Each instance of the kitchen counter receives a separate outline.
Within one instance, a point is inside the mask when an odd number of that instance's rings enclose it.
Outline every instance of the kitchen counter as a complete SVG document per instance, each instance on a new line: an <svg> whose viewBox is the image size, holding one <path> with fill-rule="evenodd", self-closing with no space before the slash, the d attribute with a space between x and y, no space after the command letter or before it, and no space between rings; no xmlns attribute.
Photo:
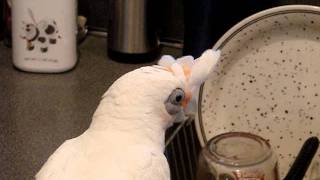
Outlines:
<svg viewBox="0 0 320 180"><path fill-rule="evenodd" d="M143 64L125 64L116 62L111 60L107 57L106 46L106 39L100 37L90 36L79 46L80 52L80 58L76 68L71 71L60 74L38 74L22 72L14 68L12 64L11 50L3 46L1 41L0 50L0 180L27 180L32 178L51 154L66 140L78 136L87 129L91 121L91 117L95 110L99 102L102 95L115 80L125 73L142 66L153 64L157 61ZM176 56L181 56L181 49L167 48L162 48L162 54L170 54Z"/></svg>

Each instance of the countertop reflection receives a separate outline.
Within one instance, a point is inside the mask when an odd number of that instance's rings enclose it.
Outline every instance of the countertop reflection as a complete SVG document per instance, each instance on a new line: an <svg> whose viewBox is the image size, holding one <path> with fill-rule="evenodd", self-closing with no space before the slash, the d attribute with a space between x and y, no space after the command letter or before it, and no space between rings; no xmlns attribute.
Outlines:
<svg viewBox="0 0 320 180"><path fill-rule="evenodd" d="M6 48L0 42L0 154L0 180L17 180L32 179L32 178L55 149L60 146L63 141L77 136L87 129L91 121L91 117L95 110L100 100L101 96L113 82L123 74L141 66L150 65L156 62L152 62L143 64L123 64L108 59L106 49L106 39L98 37L90 36L80 45L80 58L76 68L69 72L58 74L37 74L22 72L14 68L11 61L11 49ZM166 48L162 48L162 54L170 54L176 56L181 56L181 49Z"/></svg>

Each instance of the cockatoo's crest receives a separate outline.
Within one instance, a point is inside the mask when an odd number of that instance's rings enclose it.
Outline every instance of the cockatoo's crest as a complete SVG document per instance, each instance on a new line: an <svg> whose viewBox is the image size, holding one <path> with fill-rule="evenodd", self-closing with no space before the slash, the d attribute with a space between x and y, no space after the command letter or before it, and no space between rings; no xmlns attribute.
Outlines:
<svg viewBox="0 0 320 180"><path fill-rule="evenodd" d="M177 77L186 84L186 86L190 91L194 91L195 88L198 87L204 82L215 67L220 57L220 50L214 51L216 50L209 49L204 52L199 58L195 59L191 56L186 56L179 58L176 61L172 56L166 55L162 56L158 63L158 65L167 70L170 71Z"/></svg>

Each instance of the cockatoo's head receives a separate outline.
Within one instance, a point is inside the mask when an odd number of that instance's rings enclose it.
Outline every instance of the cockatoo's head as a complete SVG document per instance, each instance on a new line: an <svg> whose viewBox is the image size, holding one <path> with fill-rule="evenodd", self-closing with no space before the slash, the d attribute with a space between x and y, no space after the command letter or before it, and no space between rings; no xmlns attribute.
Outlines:
<svg viewBox="0 0 320 180"><path fill-rule="evenodd" d="M212 71L218 61L220 55L220 51L206 50L201 57L195 60L190 56L183 57L176 60L170 56L164 56L159 60L158 65L143 67L125 74L114 83L104 95L102 100L94 116L106 114L110 117L114 117L117 121L126 120L138 119L146 122L152 119L157 118L163 122L163 126L167 127L171 125L177 117L182 117L183 111L188 105L191 99L197 95L194 94Z"/></svg>
<svg viewBox="0 0 320 180"><path fill-rule="evenodd" d="M181 82L182 86L177 88L173 89L165 102L165 107L168 113L174 116L176 122L182 121L186 119L185 113L191 114L195 113L189 111L195 111L199 89L201 85L207 78L211 72L212 72L218 61L220 56L220 51L215 51L210 49L204 52L199 58L195 60L192 56L186 56L179 58L176 61L173 57L166 55L161 58L158 63L162 67L163 67L172 73L172 74L177 80L177 81Z"/></svg>

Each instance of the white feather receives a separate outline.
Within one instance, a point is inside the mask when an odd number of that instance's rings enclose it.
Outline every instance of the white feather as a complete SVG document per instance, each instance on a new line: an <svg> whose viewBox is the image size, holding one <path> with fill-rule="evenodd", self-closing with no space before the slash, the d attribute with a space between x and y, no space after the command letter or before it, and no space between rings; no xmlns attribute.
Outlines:
<svg viewBox="0 0 320 180"><path fill-rule="evenodd" d="M209 75L213 70L218 62L218 61L220 57L220 50L215 51L210 49L208 50L206 50L196 61L192 68L191 73L189 80L189 86L192 88L194 86L198 87L206 80Z"/></svg>
<svg viewBox="0 0 320 180"><path fill-rule="evenodd" d="M177 59L177 63L183 65L185 65L191 68L193 67L191 66L193 66L195 62L193 56L189 56L191 55L187 56L184 56L180 58Z"/></svg>
<svg viewBox="0 0 320 180"><path fill-rule="evenodd" d="M168 68L170 68L172 64L174 64L176 61L172 56L168 55L163 55L158 62L158 65Z"/></svg>
<svg viewBox="0 0 320 180"><path fill-rule="evenodd" d="M130 144L130 140L135 143L136 139L129 137L130 133L125 134L114 132L92 132L88 131L76 138L69 140L62 144L48 160L36 176L36 180L134 180L138 179L145 180L169 180L170 178L169 168L165 157L160 150L146 144Z"/></svg>
<svg viewBox="0 0 320 180"><path fill-rule="evenodd" d="M171 69L176 77L178 77L182 82L186 82L186 78L182 67L180 64L176 63L174 63L173 65L172 63Z"/></svg>

